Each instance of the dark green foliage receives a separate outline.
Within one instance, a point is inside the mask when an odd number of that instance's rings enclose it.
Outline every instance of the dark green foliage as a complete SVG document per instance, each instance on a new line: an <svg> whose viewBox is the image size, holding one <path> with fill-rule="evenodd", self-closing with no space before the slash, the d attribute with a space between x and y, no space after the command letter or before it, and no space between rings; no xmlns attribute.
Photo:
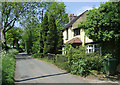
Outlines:
<svg viewBox="0 0 120 85"><path fill-rule="evenodd" d="M99 72L97 73L103 72L103 57L99 56L99 54L93 53L87 54L89 53L85 53L85 49L84 47L74 48L69 45L68 44L66 48L67 52L67 54L65 55L56 55L50 54L44 55L44 58L41 57L42 54L34 54L33 57L42 59L53 63L62 69L64 69L73 74L84 76L87 76L93 71ZM67 49L68 48L69 46L69 49ZM92 74L94 74L93 72Z"/></svg>
<svg viewBox="0 0 120 85"><path fill-rule="evenodd" d="M66 62L67 62L67 58L63 55L56 55L55 58L55 63L54 61L55 65L56 65L62 69L66 69L64 70L68 69L68 66Z"/></svg>
<svg viewBox="0 0 120 85"><path fill-rule="evenodd" d="M101 4L99 8L97 9L95 8L91 10L90 9L87 15L87 19L79 25L80 28L84 28L87 36L91 39L93 39L95 41L99 41L101 43L103 55L105 55L107 53L113 54L113 56L119 57L120 53L120 52L118 52L120 49L120 28L119 30L120 24L120 2L108 2Z"/></svg>
<svg viewBox="0 0 120 85"><path fill-rule="evenodd" d="M40 44L41 42L41 47L43 50L42 54L43 53L46 54L47 50L47 42L46 44L47 38L47 33L49 29L48 26L49 26L48 19L48 15L46 11L44 18L42 22L41 29L41 36L40 41L41 39Z"/></svg>
<svg viewBox="0 0 120 85"><path fill-rule="evenodd" d="M25 27L23 38L25 45L25 50L26 50L28 54L35 53L34 51L35 50L36 51L37 49L39 52L38 47L40 47L38 44L38 43L40 39L39 40L40 32L41 24L38 24L34 19L31 23L30 22L26 28ZM36 48L36 50L35 49L35 46L39 46ZM36 44L38 45L35 45Z"/></svg>
<svg viewBox="0 0 120 85"><path fill-rule="evenodd" d="M25 48L28 54L30 54L32 51L32 46L33 46L32 42L32 38L33 38L31 33L31 29L30 32L29 30L27 35L26 33L26 37L27 37L25 41Z"/></svg>
<svg viewBox="0 0 120 85"><path fill-rule="evenodd" d="M59 54L63 53L61 52L63 43L63 38L62 31L61 31L68 22L69 21L68 16L68 15L65 10L65 6L66 8L65 4L60 2L61 3L57 2L52 2L48 7L48 15L53 15L54 16L57 29L57 35L58 33L57 40L58 38L57 51L55 51Z"/></svg>
<svg viewBox="0 0 120 85"><path fill-rule="evenodd" d="M75 48L71 47L70 50L69 50L67 55L66 56L68 57L67 66L68 64L68 69L67 70L72 73L75 74L83 76L85 76L89 75L91 70L95 70L99 72L103 69L103 58L102 57L98 55L94 55L94 53L89 54L85 53L85 48L83 47Z"/></svg>
<svg viewBox="0 0 120 85"><path fill-rule="evenodd" d="M55 19L53 15L50 15L49 18L49 26L48 27L49 29L47 33L46 42L46 46L47 44L46 48L46 52L49 53L54 53L55 54L57 50L58 38L57 32L57 28L55 23Z"/></svg>
<svg viewBox="0 0 120 85"><path fill-rule="evenodd" d="M65 11L65 7L64 3L55 2L47 3L43 3L45 2L41 3L40 3L42 8L44 9L40 12L40 14L41 20L38 20L35 15L30 16L29 15L27 19L25 19L25 25L23 21L23 24L25 26L24 39L25 44L25 48L28 53L41 53L46 54L50 52L51 53L61 53L63 41L62 36L62 32L61 30L68 21L68 16L66 12ZM36 7L38 6L37 4ZM43 17L44 15L44 19ZM39 21L41 22L38 22Z"/></svg>
<svg viewBox="0 0 120 85"><path fill-rule="evenodd" d="M21 52L24 52L25 50L25 44L23 38L20 40L19 46L19 50L17 51Z"/></svg>
<svg viewBox="0 0 120 85"><path fill-rule="evenodd" d="M77 61L72 63L71 68L71 72L70 70L71 73L83 76L87 76L90 72L89 73L89 68L86 63L85 60L80 59Z"/></svg>
<svg viewBox="0 0 120 85"><path fill-rule="evenodd" d="M19 21L22 26L20 27L26 27L28 24L30 20L31 22L31 18L34 18L35 21L35 19L37 20L41 18L40 15L41 15L41 11L40 9L44 8L42 2L3 2L1 6L2 9L1 14L2 18L1 16L1 20L3 24L2 24L3 26L2 27L4 28L0 28L1 29L2 29L2 34L3 38L2 36L3 43L6 49L7 46L6 41L6 34L8 31L9 30L13 28L15 24L16 21L18 23ZM37 15L37 19L36 17Z"/></svg>
<svg viewBox="0 0 120 85"><path fill-rule="evenodd" d="M14 79L15 65L15 58L14 58L16 53L18 53L18 51L13 49L10 49L10 51L9 49L7 53L4 51L3 50L0 54L2 57L1 56L2 60L2 84L5 85L14 85Z"/></svg>
<svg viewBox="0 0 120 85"><path fill-rule="evenodd" d="M40 31L40 36L39 37L40 41L39 42L40 46L39 50L40 49L38 52L43 53L44 44L43 39L43 34L42 36L43 32L42 34L42 28Z"/></svg>
<svg viewBox="0 0 120 85"><path fill-rule="evenodd" d="M33 56L31 57L38 58L42 58L43 56L43 54L41 53L36 53L31 55Z"/></svg>
<svg viewBox="0 0 120 85"><path fill-rule="evenodd" d="M7 45L8 43L11 47L12 44L13 48L15 48L15 45L18 50L19 48L19 43L18 43L22 37L23 30L17 27L13 27L15 28L10 29L6 34Z"/></svg>
<svg viewBox="0 0 120 85"><path fill-rule="evenodd" d="M34 42L33 41L32 52L33 53L39 53L40 51L40 41L38 40Z"/></svg>

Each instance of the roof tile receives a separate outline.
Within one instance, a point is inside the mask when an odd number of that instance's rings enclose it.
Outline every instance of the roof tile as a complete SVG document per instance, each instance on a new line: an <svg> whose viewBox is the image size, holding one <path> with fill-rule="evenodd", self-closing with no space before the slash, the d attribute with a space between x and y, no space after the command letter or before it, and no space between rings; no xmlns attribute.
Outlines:
<svg viewBox="0 0 120 85"><path fill-rule="evenodd" d="M74 38L72 39L65 43L82 43L80 39L78 38Z"/></svg>

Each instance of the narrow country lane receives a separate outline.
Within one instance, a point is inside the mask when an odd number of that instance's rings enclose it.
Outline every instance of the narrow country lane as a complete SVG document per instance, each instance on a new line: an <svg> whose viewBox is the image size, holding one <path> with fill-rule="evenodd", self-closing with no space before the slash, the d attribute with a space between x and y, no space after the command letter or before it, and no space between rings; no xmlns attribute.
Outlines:
<svg viewBox="0 0 120 85"><path fill-rule="evenodd" d="M15 83L86 83L85 79L71 74L61 70L55 66L46 62L39 60L31 58L30 56L25 53L18 53L20 54L16 55L16 66L15 79Z"/></svg>

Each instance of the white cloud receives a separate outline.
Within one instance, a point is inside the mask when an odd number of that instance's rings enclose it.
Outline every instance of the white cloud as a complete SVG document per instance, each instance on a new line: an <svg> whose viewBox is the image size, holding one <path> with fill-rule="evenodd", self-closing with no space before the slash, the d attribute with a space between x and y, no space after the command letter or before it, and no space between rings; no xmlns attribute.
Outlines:
<svg viewBox="0 0 120 85"><path fill-rule="evenodd" d="M92 7L90 6L84 6L82 7L78 10L76 11L75 15L77 15L77 16L84 12L84 11L93 9L93 5ZM97 8L99 7L94 7Z"/></svg>

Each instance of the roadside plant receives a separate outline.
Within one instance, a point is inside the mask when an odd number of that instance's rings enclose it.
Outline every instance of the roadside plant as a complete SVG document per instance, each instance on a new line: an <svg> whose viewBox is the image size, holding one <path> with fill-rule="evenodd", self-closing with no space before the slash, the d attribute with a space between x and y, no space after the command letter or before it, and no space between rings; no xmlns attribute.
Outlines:
<svg viewBox="0 0 120 85"><path fill-rule="evenodd" d="M91 70L95 70L99 72L102 70L103 66L103 58L97 54L95 53L90 53L92 54L85 53L85 47L80 46L80 47L75 48L71 47L68 51L67 53L69 53L65 56L67 57L67 61L66 64L67 64L69 69L67 69L67 71L72 73L75 74L83 76L86 76L90 74Z"/></svg>
<svg viewBox="0 0 120 85"><path fill-rule="evenodd" d="M14 79L15 65L15 57L14 57L16 53L17 55L18 51L14 49L11 49L7 51L7 52L3 50L0 54L1 55L2 63L2 84L5 85L14 85Z"/></svg>

